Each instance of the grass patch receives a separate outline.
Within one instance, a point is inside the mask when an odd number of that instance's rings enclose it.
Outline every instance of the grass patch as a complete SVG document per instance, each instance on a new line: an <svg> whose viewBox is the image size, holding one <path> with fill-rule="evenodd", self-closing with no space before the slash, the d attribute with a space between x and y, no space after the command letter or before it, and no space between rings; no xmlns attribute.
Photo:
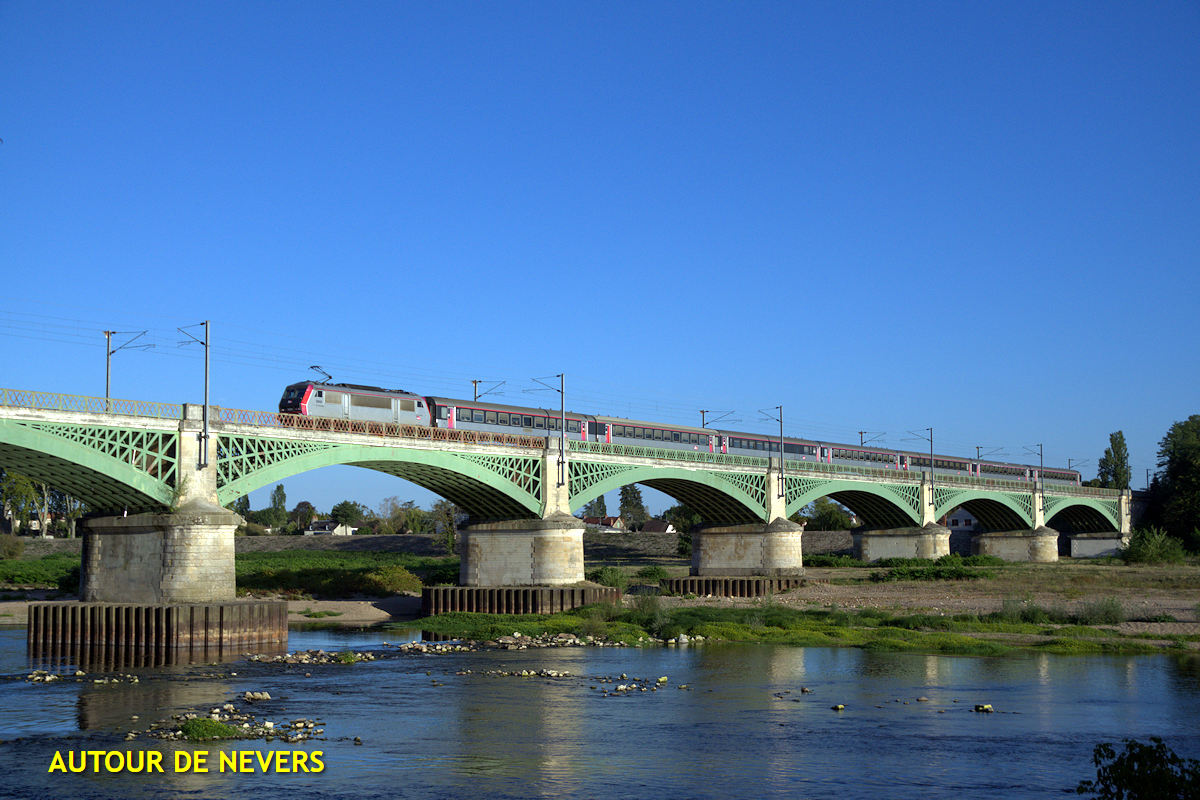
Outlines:
<svg viewBox="0 0 1200 800"><path fill-rule="evenodd" d="M426 619L421 625L428 630L464 639L486 640L516 633L531 636L567 632L635 644L650 638L666 639L685 634L712 640L831 647L856 647L880 651L921 652L960 655L998 656L1025 649L1066 654L1135 654L1159 652L1159 648L1115 632L1079 624L1053 628L1032 621L1006 620L1002 612L984 617L971 614L948 616L917 614L894 616L876 609L853 612L835 608L801 610L763 602L749 607L700 606L665 609L656 596L639 596L631 609L607 605L590 606L563 614L496 617L478 614L445 614ZM984 638L971 634L1012 634L1022 636L1053 636L1049 641L1031 644Z"/></svg>
<svg viewBox="0 0 1200 800"><path fill-rule="evenodd" d="M319 611L307 608L299 612L295 612L307 618L320 618L341 616L344 612L326 611Z"/></svg>
<svg viewBox="0 0 1200 800"><path fill-rule="evenodd" d="M960 564L940 564L934 563L927 566L905 565L895 566L889 569L872 572L869 579L874 582L907 581L962 580L975 580L994 577L995 573L988 570L967 567Z"/></svg>
<svg viewBox="0 0 1200 800"><path fill-rule="evenodd" d="M73 568L77 574L80 564L80 554L48 554L37 559L8 559L0 560L0 583L30 585L42 588L58 588L62 582L70 583L70 576Z"/></svg>
<svg viewBox="0 0 1200 800"><path fill-rule="evenodd" d="M355 594L383 596L404 592L419 592L423 585L457 581L459 562L457 558L426 557L400 553L287 550L275 552L238 553L235 562L238 591L267 592L329 598L344 597ZM454 578L446 580L451 573Z"/></svg>
<svg viewBox="0 0 1200 800"><path fill-rule="evenodd" d="M190 741L205 741L221 739L232 739L239 738L238 730L210 718L194 718L186 721L182 724L180 729L186 739Z"/></svg>

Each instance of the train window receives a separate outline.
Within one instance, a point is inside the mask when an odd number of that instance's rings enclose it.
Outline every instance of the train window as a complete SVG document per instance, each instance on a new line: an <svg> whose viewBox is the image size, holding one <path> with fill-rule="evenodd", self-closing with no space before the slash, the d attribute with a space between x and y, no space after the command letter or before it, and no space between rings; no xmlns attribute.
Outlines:
<svg viewBox="0 0 1200 800"><path fill-rule="evenodd" d="M317 390L315 393L315 400L323 402L324 398L324 390Z"/></svg>
<svg viewBox="0 0 1200 800"><path fill-rule="evenodd" d="M548 418L547 425L548 429L553 430L559 430L561 426L561 418Z"/></svg>
<svg viewBox="0 0 1200 800"><path fill-rule="evenodd" d="M416 406L419 408L424 408L425 406L424 402L420 400L416 400Z"/></svg>
<svg viewBox="0 0 1200 800"><path fill-rule="evenodd" d="M545 429L546 418L538 416L539 417L534 417L534 428L539 429Z"/></svg>
<svg viewBox="0 0 1200 800"><path fill-rule="evenodd" d="M415 411L415 403L412 399L404 398L397 399L399 410L410 412ZM382 401L377 405L372 403L360 405L370 405L371 407L386 408L390 405L387 398L363 398L367 399Z"/></svg>
<svg viewBox="0 0 1200 800"><path fill-rule="evenodd" d="M580 422L577 420L568 420L567 426L568 432L575 433L580 432Z"/></svg>
<svg viewBox="0 0 1200 800"><path fill-rule="evenodd" d="M444 406L439 406L437 409L437 414L438 418L443 420L448 419L449 413L449 409Z"/></svg>
<svg viewBox="0 0 1200 800"><path fill-rule="evenodd" d="M645 438L645 428L635 427L634 432L633 438Z"/></svg>
<svg viewBox="0 0 1200 800"><path fill-rule="evenodd" d="M506 412L500 412L497 416L497 424L506 426L510 424L509 414Z"/></svg>
<svg viewBox="0 0 1200 800"><path fill-rule="evenodd" d="M325 394L325 400L326 404L333 404L340 405L342 402L343 393L328 391Z"/></svg>
<svg viewBox="0 0 1200 800"><path fill-rule="evenodd" d="M532 427L533 423L533 417L528 415L522 415L522 423L523 427L527 428Z"/></svg>
<svg viewBox="0 0 1200 800"><path fill-rule="evenodd" d="M496 412L492 411L486 411L484 415L484 420L486 424L497 424L497 416Z"/></svg>
<svg viewBox="0 0 1200 800"><path fill-rule="evenodd" d="M679 442L681 437L680 432L671 432L671 440L675 442Z"/></svg>
<svg viewBox="0 0 1200 800"><path fill-rule="evenodd" d="M472 418L470 410L459 406L456 410L456 420L460 422L470 422Z"/></svg>
<svg viewBox="0 0 1200 800"><path fill-rule="evenodd" d="M662 431L659 429L653 429L653 439L658 440L662 440Z"/></svg>

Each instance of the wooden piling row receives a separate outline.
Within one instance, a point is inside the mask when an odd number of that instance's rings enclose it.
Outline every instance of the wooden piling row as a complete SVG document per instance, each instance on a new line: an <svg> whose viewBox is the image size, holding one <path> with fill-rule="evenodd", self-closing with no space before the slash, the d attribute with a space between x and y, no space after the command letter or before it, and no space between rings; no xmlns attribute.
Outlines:
<svg viewBox="0 0 1200 800"><path fill-rule="evenodd" d="M92 602L35 602L29 604L27 639L29 653L34 656L141 666L186 662L213 654L228 653L232 654L261 649L263 645L287 645L287 603L279 601L237 601L227 603L151 605Z"/></svg>
<svg viewBox="0 0 1200 800"><path fill-rule="evenodd" d="M467 612L501 614L545 614L559 612L594 603L620 601L620 592L614 587L484 587L437 586L422 588L422 609L425 616L451 612Z"/></svg>
<svg viewBox="0 0 1200 800"><path fill-rule="evenodd" d="M663 590L675 595L692 594L699 596L740 597L760 597L788 591L806 584L806 579L801 577L722 577L689 576L685 577L665 579L659 583Z"/></svg>

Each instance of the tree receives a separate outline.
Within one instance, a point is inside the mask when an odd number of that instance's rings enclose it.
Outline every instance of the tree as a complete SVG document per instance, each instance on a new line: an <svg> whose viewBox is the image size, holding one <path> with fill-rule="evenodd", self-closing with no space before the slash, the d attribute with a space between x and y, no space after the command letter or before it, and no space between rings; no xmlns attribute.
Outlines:
<svg viewBox="0 0 1200 800"><path fill-rule="evenodd" d="M434 503L430 511L435 529L442 537L444 545L448 553L452 554L456 553L456 539L457 527L465 516L459 508L448 500L442 499Z"/></svg>
<svg viewBox="0 0 1200 800"><path fill-rule="evenodd" d="M692 545L692 531L703 523L702 514L683 503L679 503L665 510L662 515L663 519L673 525L677 533L677 554L682 555L691 555Z"/></svg>
<svg viewBox="0 0 1200 800"><path fill-rule="evenodd" d="M270 508L274 510L282 511L286 513L286 494L283 484L278 484L272 491L270 497Z"/></svg>
<svg viewBox="0 0 1200 800"><path fill-rule="evenodd" d="M1158 466L1161 470L1155 480L1161 484L1154 493L1161 499L1160 512L1163 524L1168 532L1175 536L1186 539L1200 524L1200 415L1192 415L1185 421L1174 423L1160 442Z"/></svg>
<svg viewBox="0 0 1200 800"><path fill-rule="evenodd" d="M51 490L47 484L40 483L35 485L35 502L34 509L39 521L39 533L43 536L50 535L51 505L51 500L50 498Z"/></svg>
<svg viewBox="0 0 1200 800"><path fill-rule="evenodd" d="M31 481L24 476L13 472L6 472L3 479L0 483L0 504L6 508L13 518L13 534L19 533L22 527L26 526L36 506L37 499L35 490Z"/></svg>
<svg viewBox="0 0 1200 800"><path fill-rule="evenodd" d="M1131 474L1127 447L1123 431L1116 431L1110 435L1110 444L1098 462L1098 477L1101 482L1101 486L1105 488L1125 490L1130 488Z"/></svg>
<svg viewBox="0 0 1200 800"><path fill-rule="evenodd" d="M248 495L242 495L235 500L232 505L232 510L244 518L251 512L250 503Z"/></svg>
<svg viewBox="0 0 1200 800"><path fill-rule="evenodd" d="M585 504L581 514L585 517L592 517L603 518L608 516L604 494Z"/></svg>
<svg viewBox="0 0 1200 800"><path fill-rule="evenodd" d="M799 518L806 521L806 529L816 531L837 531L848 530L853 526L850 514L844 506L826 497L817 498L799 514Z"/></svg>
<svg viewBox="0 0 1200 800"><path fill-rule="evenodd" d="M292 510L289 515L289 522L296 526L301 531L307 529L316 515L316 509L314 505L308 501L300 501Z"/></svg>
<svg viewBox="0 0 1200 800"><path fill-rule="evenodd" d="M345 500L333 506L330 512L330 518L342 525L355 526L366 517L367 511L366 507L356 501Z"/></svg>
<svg viewBox="0 0 1200 800"><path fill-rule="evenodd" d="M1110 743L1100 743L1094 749L1093 762L1097 769L1097 780L1083 781L1075 788L1078 794L1091 793L1096 800L1149 800L1172 799L1183 800L1200 797L1200 760L1181 758L1159 738L1151 736L1149 745L1130 739L1123 740L1126 749L1118 755Z"/></svg>
<svg viewBox="0 0 1200 800"><path fill-rule="evenodd" d="M640 489L636 484L630 484L620 488L620 497L619 514L627 523L630 530L635 530L641 527L650 516L645 508Z"/></svg>
<svg viewBox="0 0 1200 800"><path fill-rule="evenodd" d="M53 513L59 515L66 523L67 538L75 538L77 522L84 512L84 505L82 501L61 490L50 490L50 508Z"/></svg>

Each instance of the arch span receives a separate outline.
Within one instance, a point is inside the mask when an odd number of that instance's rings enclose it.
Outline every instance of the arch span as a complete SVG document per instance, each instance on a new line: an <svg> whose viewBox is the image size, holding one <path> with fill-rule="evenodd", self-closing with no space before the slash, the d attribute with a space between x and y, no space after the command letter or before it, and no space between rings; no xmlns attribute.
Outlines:
<svg viewBox="0 0 1200 800"><path fill-rule="evenodd" d="M939 520L952 512L955 508L963 507L980 522L982 529L992 531L1012 531L1033 528L1032 495L994 492L955 488L935 490L937 503L935 514Z"/></svg>
<svg viewBox="0 0 1200 800"><path fill-rule="evenodd" d="M136 512L165 510L173 501L176 469L177 433L113 428L99 430L85 426L29 423L0 419L0 464L31 479L51 485L83 501L91 512Z"/></svg>
<svg viewBox="0 0 1200 800"><path fill-rule="evenodd" d="M920 501L920 486L913 484L881 484L843 479L795 478L788 476L787 516L795 514L820 497L830 497L853 511L864 526L872 530L921 526Z"/></svg>
<svg viewBox="0 0 1200 800"><path fill-rule="evenodd" d="M766 476L744 473L722 473L696 469L650 465L614 464L573 460L569 463L571 474L570 508L574 511L607 492L635 483L652 487L697 510L707 522L723 524L746 524L766 521Z"/></svg>
<svg viewBox="0 0 1200 800"><path fill-rule="evenodd" d="M1046 525L1057 530L1074 533L1089 533L1119 531L1120 527L1114 502L1082 497L1046 497Z"/></svg>
<svg viewBox="0 0 1200 800"><path fill-rule="evenodd" d="M475 520L537 518L543 511L541 461L538 457L467 453L370 445L296 443L289 440L256 440L251 441L221 441L218 456L218 501L227 504L242 495L297 474L328 466L347 465L372 469L405 479L442 496L464 509Z"/></svg>

